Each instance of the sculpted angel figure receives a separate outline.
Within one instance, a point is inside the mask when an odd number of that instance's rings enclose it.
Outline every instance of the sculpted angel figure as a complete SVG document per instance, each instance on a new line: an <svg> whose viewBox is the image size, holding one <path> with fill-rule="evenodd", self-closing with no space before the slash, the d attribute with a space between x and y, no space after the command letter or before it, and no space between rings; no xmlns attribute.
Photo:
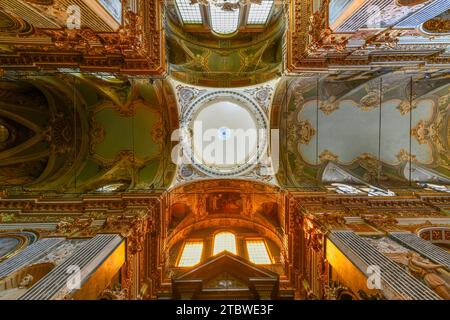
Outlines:
<svg viewBox="0 0 450 320"><path fill-rule="evenodd" d="M450 300L450 274L448 271L446 266L431 262L423 258L416 253L411 251L407 253L400 253L388 254L394 261L407 267L410 273L423 280L425 284L446 300Z"/></svg>

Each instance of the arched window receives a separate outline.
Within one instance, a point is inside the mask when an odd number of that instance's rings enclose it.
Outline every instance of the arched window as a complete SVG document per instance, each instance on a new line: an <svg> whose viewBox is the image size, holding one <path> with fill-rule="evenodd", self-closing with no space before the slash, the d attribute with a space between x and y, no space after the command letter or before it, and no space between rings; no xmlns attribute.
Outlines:
<svg viewBox="0 0 450 320"><path fill-rule="evenodd" d="M271 258L270 258L267 247L264 240L260 239L256 239L254 240L247 240L246 242L247 250L250 261L256 264L271 264L272 262Z"/></svg>
<svg viewBox="0 0 450 320"><path fill-rule="evenodd" d="M180 258L178 264L179 267L189 267L193 266L197 264L201 261L201 258L203 250L203 242L201 241L187 241L184 246L181 257Z"/></svg>
<svg viewBox="0 0 450 320"><path fill-rule="evenodd" d="M427 189L430 189L441 192L445 192L450 193L450 188L444 185L440 185L428 183L419 183L420 186Z"/></svg>
<svg viewBox="0 0 450 320"><path fill-rule="evenodd" d="M266 24L267 21L273 6L274 2L273 0L262 0L261 3L252 3L250 6L249 12L248 14L247 23L251 25Z"/></svg>
<svg viewBox="0 0 450 320"><path fill-rule="evenodd" d="M360 190L352 186L346 184L338 183L332 183L331 185L337 188L334 190L338 193L343 194L360 194L364 193Z"/></svg>
<svg viewBox="0 0 450 320"><path fill-rule="evenodd" d="M212 30L218 34L225 35L235 33L239 26L240 8L232 10L225 10L220 7L214 5L210 5L210 9L211 25ZM236 3L238 0L233 0L229 3Z"/></svg>
<svg viewBox="0 0 450 320"><path fill-rule="evenodd" d="M220 232L215 235L214 240L214 244L213 255L215 255L222 252L223 251L227 251L236 255L237 254L236 245L236 239L234 234L230 232Z"/></svg>
<svg viewBox="0 0 450 320"><path fill-rule="evenodd" d="M176 3L179 13L184 24L202 24L203 20L202 18L200 5L197 3L193 3L192 4L190 0L176 0Z"/></svg>

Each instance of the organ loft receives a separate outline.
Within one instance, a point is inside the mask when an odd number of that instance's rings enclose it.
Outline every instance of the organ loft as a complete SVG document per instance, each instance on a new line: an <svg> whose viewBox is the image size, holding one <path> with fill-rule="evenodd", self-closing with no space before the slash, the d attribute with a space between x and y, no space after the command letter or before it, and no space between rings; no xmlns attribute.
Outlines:
<svg viewBox="0 0 450 320"><path fill-rule="evenodd" d="M0 4L0 300L219 300L450 300L450 4L446 0L4 0Z"/></svg>

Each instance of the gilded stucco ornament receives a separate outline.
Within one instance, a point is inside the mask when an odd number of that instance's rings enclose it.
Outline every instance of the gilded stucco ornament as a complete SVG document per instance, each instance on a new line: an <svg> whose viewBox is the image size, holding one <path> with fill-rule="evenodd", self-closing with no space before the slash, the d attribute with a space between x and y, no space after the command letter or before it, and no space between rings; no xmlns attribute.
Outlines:
<svg viewBox="0 0 450 320"><path fill-rule="evenodd" d="M58 4L49 6L33 5L30 9L36 14L51 16L55 15L51 21L47 21L44 27L33 26L18 34L24 38L29 37L29 41L17 41L15 35L5 39L5 46L9 52L17 53L12 60L5 56L0 54L0 64L19 66L31 66L35 70L43 67L54 69L58 66L63 65L72 68L79 68L92 71L117 72L128 74L164 75L166 71L164 33L162 26L161 4L158 0L146 1L140 0L133 2L133 11L124 10L122 22L118 27L113 28L100 19L93 22L84 23L80 29L67 27L65 23L67 19L67 10ZM6 4L9 9L11 4ZM128 7L125 1L124 7ZM144 36L144 27L146 31Z"/></svg>
<svg viewBox="0 0 450 320"><path fill-rule="evenodd" d="M289 122L287 129L287 135L288 149L292 152L296 152L299 144L304 144L308 145L316 133L316 131L308 120L304 120L298 121L295 119Z"/></svg>
<svg viewBox="0 0 450 320"><path fill-rule="evenodd" d="M335 96L331 96L326 100L324 100L320 101L320 105L319 109L326 115L330 115L331 114L335 111L339 109L339 105L340 103L339 99Z"/></svg>
<svg viewBox="0 0 450 320"><path fill-rule="evenodd" d="M368 215L364 217L364 220L368 223L378 228L380 228L384 230L394 230L398 229L396 227L398 223L397 219L393 216L388 214L376 214L374 215Z"/></svg>
<svg viewBox="0 0 450 320"><path fill-rule="evenodd" d="M90 150L91 154L95 154L95 149L97 145L103 142L105 138L106 132L104 128L99 122L95 121L94 117L91 117L90 124L90 130L89 134L90 138Z"/></svg>
<svg viewBox="0 0 450 320"><path fill-rule="evenodd" d="M395 108L400 112L401 115L405 115L411 111L411 110L416 109L418 105L418 101L414 100L412 103L408 101L404 100Z"/></svg>
<svg viewBox="0 0 450 320"><path fill-rule="evenodd" d="M321 163L326 161L330 161L334 162L338 161L338 156L333 153L329 150L325 150L319 155L319 159Z"/></svg>
<svg viewBox="0 0 450 320"><path fill-rule="evenodd" d="M370 182L375 181L379 180L378 179L382 180L386 180L388 179L386 175L382 172L382 162L375 156L371 154L367 153L362 153L358 158L359 163L361 167L365 169L366 171L363 176L363 179Z"/></svg>
<svg viewBox="0 0 450 320"><path fill-rule="evenodd" d="M378 48L380 47L395 48L397 45L399 41L400 36L401 36L406 32L402 30L397 30L387 29L377 34L367 37L365 41L364 48L371 47L369 46L374 46Z"/></svg>
<svg viewBox="0 0 450 320"><path fill-rule="evenodd" d="M440 34L446 34L450 33L450 20L441 17L437 17L429 20L425 22L422 26L422 27L426 32Z"/></svg>
<svg viewBox="0 0 450 320"><path fill-rule="evenodd" d="M378 90L374 89L367 88L367 92L365 96L363 96L360 100L360 108L364 111L370 111L380 106L380 95Z"/></svg>
<svg viewBox="0 0 450 320"><path fill-rule="evenodd" d="M407 162L411 160L411 161L416 162L417 160L417 159L416 155L410 154L407 150L403 149L402 148L396 156L397 160L401 162Z"/></svg>

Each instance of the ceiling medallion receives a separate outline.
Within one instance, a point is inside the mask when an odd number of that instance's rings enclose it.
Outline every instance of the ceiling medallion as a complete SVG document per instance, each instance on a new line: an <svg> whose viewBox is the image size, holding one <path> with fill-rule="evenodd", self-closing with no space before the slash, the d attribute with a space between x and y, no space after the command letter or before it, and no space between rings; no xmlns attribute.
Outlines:
<svg viewBox="0 0 450 320"><path fill-rule="evenodd" d="M220 8L225 11L233 11L239 9L240 7L252 4L261 4L262 0L191 0L191 5L196 4L202 5L204 6L213 5Z"/></svg>

